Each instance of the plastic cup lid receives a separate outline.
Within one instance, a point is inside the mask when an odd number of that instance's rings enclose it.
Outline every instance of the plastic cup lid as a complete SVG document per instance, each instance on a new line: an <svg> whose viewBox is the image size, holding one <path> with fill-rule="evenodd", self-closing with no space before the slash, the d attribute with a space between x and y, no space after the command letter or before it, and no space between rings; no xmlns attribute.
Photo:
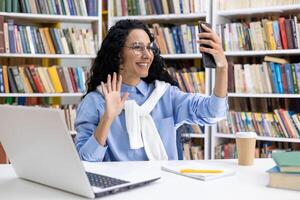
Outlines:
<svg viewBox="0 0 300 200"><path fill-rule="evenodd" d="M256 138L257 136L258 135L254 132L237 132L236 135L237 138Z"/></svg>

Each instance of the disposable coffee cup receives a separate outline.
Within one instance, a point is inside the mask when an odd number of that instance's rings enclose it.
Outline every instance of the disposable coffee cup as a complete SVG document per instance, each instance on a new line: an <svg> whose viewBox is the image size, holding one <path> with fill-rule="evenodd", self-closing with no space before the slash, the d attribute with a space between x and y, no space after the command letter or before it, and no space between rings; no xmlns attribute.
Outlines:
<svg viewBox="0 0 300 200"><path fill-rule="evenodd" d="M255 147L257 134L254 132L238 132L236 135L236 141L238 156L238 164L241 165L247 166L249 165L253 165L253 163L255 156Z"/></svg>

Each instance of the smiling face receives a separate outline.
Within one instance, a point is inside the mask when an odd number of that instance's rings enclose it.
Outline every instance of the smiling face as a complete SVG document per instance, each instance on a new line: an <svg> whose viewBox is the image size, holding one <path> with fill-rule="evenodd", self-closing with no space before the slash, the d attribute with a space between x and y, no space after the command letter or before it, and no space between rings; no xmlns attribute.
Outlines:
<svg viewBox="0 0 300 200"><path fill-rule="evenodd" d="M129 34L123 48L122 53L123 62L120 66L120 73L123 79L123 83L134 86L138 84L141 79L148 76L148 72L153 60L154 56L150 48L151 42L149 37L145 31L141 29L133 29Z"/></svg>

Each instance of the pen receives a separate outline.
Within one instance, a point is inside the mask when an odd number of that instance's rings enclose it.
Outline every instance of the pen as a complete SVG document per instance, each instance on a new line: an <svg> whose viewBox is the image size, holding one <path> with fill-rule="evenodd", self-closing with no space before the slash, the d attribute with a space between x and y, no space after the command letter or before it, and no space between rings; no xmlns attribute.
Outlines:
<svg viewBox="0 0 300 200"><path fill-rule="evenodd" d="M223 173L223 170L218 170L202 169L182 169L181 168L180 173Z"/></svg>

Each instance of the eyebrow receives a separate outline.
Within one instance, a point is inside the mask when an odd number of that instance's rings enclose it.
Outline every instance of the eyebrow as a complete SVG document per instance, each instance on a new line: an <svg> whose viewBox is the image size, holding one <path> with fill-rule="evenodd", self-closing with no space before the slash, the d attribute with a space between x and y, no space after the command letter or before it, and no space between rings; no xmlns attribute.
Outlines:
<svg viewBox="0 0 300 200"><path fill-rule="evenodd" d="M134 41L136 42L132 42L131 44L145 44L144 42L138 41ZM147 42L146 45L149 45L153 42L149 42L148 44Z"/></svg>

